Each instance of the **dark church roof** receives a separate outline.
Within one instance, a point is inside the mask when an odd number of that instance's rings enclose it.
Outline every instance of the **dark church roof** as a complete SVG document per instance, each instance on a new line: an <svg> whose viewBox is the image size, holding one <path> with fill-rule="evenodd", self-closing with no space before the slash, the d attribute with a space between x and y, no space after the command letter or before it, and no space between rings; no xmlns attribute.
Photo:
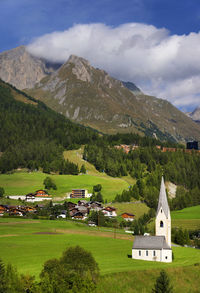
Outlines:
<svg viewBox="0 0 200 293"><path fill-rule="evenodd" d="M170 214L167 198L165 187L164 180L162 176L160 191L159 198L159 199L157 211L157 215L159 211L162 206L163 211L168 219L169 214Z"/></svg>
<svg viewBox="0 0 200 293"><path fill-rule="evenodd" d="M171 249L166 242L165 236L135 236L133 245L133 249Z"/></svg>

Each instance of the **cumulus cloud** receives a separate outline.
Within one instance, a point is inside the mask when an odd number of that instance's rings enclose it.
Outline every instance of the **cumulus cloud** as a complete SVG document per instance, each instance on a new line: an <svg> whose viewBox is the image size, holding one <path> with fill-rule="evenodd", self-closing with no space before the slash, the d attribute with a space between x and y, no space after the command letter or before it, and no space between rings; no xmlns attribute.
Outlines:
<svg viewBox="0 0 200 293"><path fill-rule="evenodd" d="M170 35L170 32L164 28L159 29L154 26L138 23L130 23L121 25L117 27L112 27L99 23L95 24L85 24L75 25L67 30L62 32L55 32L44 35L32 41L28 46L28 50L35 55L56 62L65 62L72 53L87 59L94 66L105 70L114 77L119 79L133 82L145 92L170 101L175 105L179 107L192 105L195 106L200 104L200 33L191 33L188 35Z"/></svg>

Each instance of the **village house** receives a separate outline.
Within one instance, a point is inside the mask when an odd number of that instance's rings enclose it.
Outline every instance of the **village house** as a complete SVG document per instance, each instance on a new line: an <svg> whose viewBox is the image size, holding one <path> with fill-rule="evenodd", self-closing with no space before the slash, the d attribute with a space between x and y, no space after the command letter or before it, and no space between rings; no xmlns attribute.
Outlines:
<svg viewBox="0 0 200 293"><path fill-rule="evenodd" d="M29 193L26 195L26 199L24 199L28 202L37 202L45 200L52 200L52 196L51 198L46 190L37 190L37 191L33 193Z"/></svg>
<svg viewBox="0 0 200 293"><path fill-rule="evenodd" d="M166 193L164 181L163 177L162 177L160 190L158 206L156 215L155 226L156 236L135 236L132 251L132 258L135 259L153 261L168 262L172 262L171 236L171 218Z"/></svg>
<svg viewBox="0 0 200 293"><path fill-rule="evenodd" d="M7 207L4 205L0 205L0 216L3 216L7 211Z"/></svg>
<svg viewBox="0 0 200 293"><path fill-rule="evenodd" d="M135 215L130 213L124 212L126 213L124 213L120 216L126 221L134 221Z"/></svg>
<svg viewBox="0 0 200 293"><path fill-rule="evenodd" d="M117 216L116 209L116 208L108 206L108 207L103 208L102 213L103 211L104 216L111 217L116 217Z"/></svg>

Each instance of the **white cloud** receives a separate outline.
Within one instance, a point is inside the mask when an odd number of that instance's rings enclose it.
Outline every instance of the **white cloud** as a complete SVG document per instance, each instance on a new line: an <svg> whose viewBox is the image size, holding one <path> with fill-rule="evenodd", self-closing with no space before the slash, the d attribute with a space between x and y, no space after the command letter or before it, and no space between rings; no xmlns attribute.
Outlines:
<svg viewBox="0 0 200 293"><path fill-rule="evenodd" d="M116 78L128 81L132 81L142 88L144 92L155 95L162 98L166 98L177 106L200 105L199 93L200 95L200 33L191 33L188 35L170 35L165 28L159 29L151 25L135 23L129 23L115 27L111 27L101 24L75 25L67 30L62 32L55 32L40 37L32 41L28 48L31 53L37 56L42 57L55 62L65 62L71 54L74 54L88 59L92 65L103 69Z"/></svg>

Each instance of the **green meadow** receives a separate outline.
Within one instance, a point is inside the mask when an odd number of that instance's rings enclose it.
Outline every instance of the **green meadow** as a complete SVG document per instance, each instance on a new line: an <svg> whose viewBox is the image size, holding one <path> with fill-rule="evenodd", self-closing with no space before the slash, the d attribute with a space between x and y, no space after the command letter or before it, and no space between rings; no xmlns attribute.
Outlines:
<svg viewBox="0 0 200 293"><path fill-rule="evenodd" d="M145 213L147 213L149 209L146 204L142 203L126 202L119 203L115 202L117 203L112 203L112 206L116 208L117 210L117 215L119 216L123 213L125 212L134 214L136 219L137 219Z"/></svg>
<svg viewBox="0 0 200 293"><path fill-rule="evenodd" d="M189 208L185 208L181 210L176 211L172 211L171 214L172 219L200 219L200 205L196 206L190 207Z"/></svg>
<svg viewBox="0 0 200 293"><path fill-rule="evenodd" d="M172 211L171 213L172 223L172 227L181 227L184 229L192 230L196 229L200 229L200 205L196 206L191 207L176 211Z"/></svg>
<svg viewBox="0 0 200 293"><path fill-rule="evenodd" d="M93 186L98 184L102 184L102 191L103 197L109 201L113 200L117 193L121 192L125 189L128 189L129 184L124 180L120 178L114 178L107 176L99 176L86 174L84 175L51 175L45 174L41 172L34 172L30 173L24 172L18 172L11 174L0 174L0 186L5 188L5 196L14 195L24 195L28 193L33 192L41 188L44 188L43 182L46 177L49 176L55 181L58 190L51 190L50 194L54 197L64 197L69 192L73 189L79 188L88 189L89 192L92 192Z"/></svg>
<svg viewBox="0 0 200 293"><path fill-rule="evenodd" d="M190 248L174 247L173 249L175 260L170 264L158 263L133 260L127 256L131 254L133 236L126 235L117 231L115 239L112 229L103 228L99 230L96 228L89 227L79 223L75 223L71 221L57 221L16 219L6 218L0 218L0 258L7 263L9 262L16 266L20 273L27 273L39 276L43 263L50 258L60 257L64 249L70 246L79 245L88 250L91 251L99 265L101 275L123 272L138 271L166 268L183 267L200 263L200 250Z"/></svg>

